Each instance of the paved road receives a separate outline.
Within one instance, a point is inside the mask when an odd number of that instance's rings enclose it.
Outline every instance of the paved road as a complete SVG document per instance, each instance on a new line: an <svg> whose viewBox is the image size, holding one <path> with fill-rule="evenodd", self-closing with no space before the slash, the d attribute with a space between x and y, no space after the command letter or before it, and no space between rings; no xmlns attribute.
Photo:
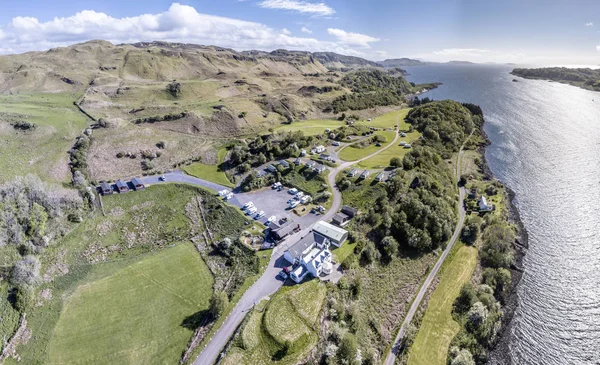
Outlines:
<svg viewBox="0 0 600 365"><path fill-rule="evenodd" d="M409 310L394 341L393 345L384 362L385 365L393 365L397 358L398 353L401 351L402 341L406 333L406 329L411 322L423 298L431 285L443 263L447 257L460 234L466 215L464 204L465 191L464 187L459 187L459 220L452 236L447 246L422 285ZM457 167L456 169L457 181L460 180L461 162L463 151L461 146L457 159Z"/></svg>
<svg viewBox="0 0 600 365"><path fill-rule="evenodd" d="M223 349L242 321L247 312L252 308L254 304L278 291L283 284L277 277L278 273L284 265L283 253L288 247L309 233L312 228L313 224L288 237L274 249L268 267L263 274L244 294L236 306L229 315L221 327L220 327L194 362L194 365L205 365L214 364L218 359ZM395 144L400 136L397 130L396 135L392 143L372 154L355 161L342 163L338 167L331 169L328 177L328 181L333 191L333 200L332 207L322 216L320 220L328 221L335 215L340 208L342 203L342 197L341 193L335 186L336 177L339 172L348 167L374 156Z"/></svg>

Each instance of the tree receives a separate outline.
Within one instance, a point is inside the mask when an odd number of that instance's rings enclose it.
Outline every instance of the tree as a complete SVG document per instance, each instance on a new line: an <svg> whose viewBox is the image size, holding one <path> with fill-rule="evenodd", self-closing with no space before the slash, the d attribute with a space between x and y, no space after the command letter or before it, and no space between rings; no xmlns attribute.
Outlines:
<svg viewBox="0 0 600 365"><path fill-rule="evenodd" d="M343 337L340 343L339 349L339 353L340 357L348 362L353 361L356 357L358 350L358 343L356 337L352 334L348 332Z"/></svg>
<svg viewBox="0 0 600 365"><path fill-rule="evenodd" d="M402 167L402 160L398 157L394 157L390 159L390 166L397 168L398 168Z"/></svg>
<svg viewBox="0 0 600 365"><path fill-rule="evenodd" d="M472 217L470 216L463 228L461 232L461 239L469 245L473 245L477 240L479 236L480 232L481 218L477 217Z"/></svg>
<svg viewBox="0 0 600 365"><path fill-rule="evenodd" d="M210 300L209 307L209 311L214 318L218 318L222 314L224 310L229 304L229 299L226 293L222 291L214 292Z"/></svg>
<svg viewBox="0 0 600 365"><path fill-rule="evenodd" d="M387 236L382 239L380 246L381 245L384 255L389 259L391 259L398 254L399 249L399 245L396 239L395 239L391 236Z"/></svg>
<svg viewBox="0 0 600 365"><path fill-rule="evenodd" d="M11 277L11 282L16 286L32 286L38 283L40 278L39 273L41 266L39 259L35 256L31 255L28 255L16 263L12 270Z"/></svg>
<svg viewBox="0 0 600 365"><path fill-rule="evenodd" d="M474 303L467 313L467 317L469 324L476 328L477 328L486 321L488 314L488 310L483 303L478 301Z"/></svg>
<svg viewBox="0 0 600 365"><path fill-rule="evenodd" d="M17 288L17 290L15 306L18 311L22 313L26 312L31 306L33 304L35 293L33 287L22 285Z"/></svg>
<svg viewBox="0 0 600 365"><path fill-rule="evenodd" d="M454 303L454 311L460 314L467 312L475 302L477 298L475 290L472 284L469 282L462 286L459 296L456 299Z"/></svg>
<svg viewBox="0 0 600 365"><path fill-rule="evenodd" d="M468 349L463 349L459 350L455 348L455 352L452 359L450 363L450 365L475 365L475 363L473 357L471 353Z"/></svg>

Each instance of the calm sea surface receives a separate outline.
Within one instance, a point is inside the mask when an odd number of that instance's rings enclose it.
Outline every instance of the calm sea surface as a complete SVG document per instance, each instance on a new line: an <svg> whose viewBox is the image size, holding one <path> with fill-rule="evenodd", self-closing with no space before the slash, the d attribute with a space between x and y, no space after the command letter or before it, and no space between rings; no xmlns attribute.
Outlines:
<svg viewBox="0 0 600 365"><path fill-rule="evenodd" d="M566 85L544 81L519 79L515 82L508 66L442 66L408 67L410 81L419 82L442 81L444 85L424 95L436 99L451 99L479 104L483 108L486 122L485 129L492 143L485 155L495 176L515 191L517 207L529 236L529 248L524 263L525 272L518 288L518 307L513 324L510 343L510 356L515 364L600 364L600 93L588 91Z"/></svg>

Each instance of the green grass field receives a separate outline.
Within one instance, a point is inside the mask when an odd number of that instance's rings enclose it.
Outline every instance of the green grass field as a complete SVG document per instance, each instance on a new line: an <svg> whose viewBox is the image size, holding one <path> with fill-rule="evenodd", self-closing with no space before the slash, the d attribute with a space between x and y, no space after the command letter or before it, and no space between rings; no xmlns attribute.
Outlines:
<svg viewBox="0 0 600 365"><path fill-rule="evenodd" d="M325 129L329 129L333 130L345 125L345 122L341 121L333 120L322 120L316 119L314 120L300 121L289 124L282 125L273 129L275 132L294 131L302 131L306 135L316 135L325 133Z"/></svg>
<svg viewBox="0 0 600 365"><path fill-rule="evenodd" d="M350 187L342 191L342 198L344 204L360 209L365 210L375 201L381 196L385 194L385 188L384 184L378 184L374 181L376 174L371 174L368 178L363 180L358 177L348 178L352 183ZM341 172L336 179L340 179L342 176L346 177L346 172Z"/></svg>
<svg viewBox="0 0 600 365"><path fill-rule="evenodd" d="M332 252L336 262L340 263L344 261L349 255L353 254L355 248L357 244L356 242L352 243L348 242L345 242L340 248L333 247Z"/></svg>
<svg viewBox="0 0 600 365"><path fill-rule="evenodd" d="M470 280L477 263L477 249L469 246L463 246L455 249L454 253L444 265L439 274L440 281L430 300L420 328L410 351L408 365L445 365L450 343L461 327L452 317L452 306L463 285Z"/></svg>
<svg viewBox="0 0 600 365"><path fill-rule="evenodd" d="M226 365L251 364L294 364L303 359L318 342L318 320L326 294L326 287L316 279L303 284L290 287L285 287L275 294L263 310L257 309L251 313L239 337L235 340L234 345L222 363Z"/></svg>
<svg viewBox="0 0 600 365"><path fill-rule="evenodd" d="M407 133L407 137L399 137L398 141L395 144L384 151L366 160L360 162L358 166L369 169L382 168L388 167L390 162L391 158L396 157L403 158L405 154L411 150L403 147L398 144L403 141L408 143L412 143L420 137L421 133L414 131L415 132Z"/></svg>
<svg viewBox="0 0 600 365"><path fill-rule="evenodd" d="M86 126L87 117L78 110L73 104L78 96L67 93L57 93L55 94L34 94L0 95L0 172L0 183L11 179L15 176L24 175L30 173L37 174L41 179L57 182L70 182L70 176L67 151L72 147L75 137L79 135ZM36 124L36 129L28 131L16 131L9 122L26 121Z"/></svg>
<svg viewBox="0 0 600 365"><path fill-rule="evenodd" d="M385 136L387 142L381 143L381 147L378 147L374 144L371 145L365 148L356 148L351 145L343 149L339 154L339 158L345 161L355 161L359 159L374 153L390 144L393 140L395 136L395 132L391 131L378 131L374 134Z"/></svg>
<svg viewBox="0 0 600 365"><path fill-rule="evenodd" d="M183 243L154 254L147 255L140 260L102 279L80 285L65 301L63 310L49 345L47 364L85 363L104 364L172 364L178 361L193 331L185 326L186 319L207 310L213 282L210 272L191 243Z"/></svg>
<svg viewBox="0 0 600 365"><path fill-rule="evenodd" d="M218 164L214 165L210 165L199 163L194 163L188 166L183 167L182 170L187 174L193 176L219 184L224 186L233 188L236 184L231 183L224 172L219 170L218 165L223 162L227 154L227 149L221 148L218 152Z"/></svg>
<svg viewBox="0 0 600 365"><path fill-rule="evenodd" d="M397 111L393 111L374 118L370 123L363 119L356 124L364 125L381 128L394 128L398 119L400 120L400 130L408 130L408 127L404 120L411 108L407 108Z"/></svg>

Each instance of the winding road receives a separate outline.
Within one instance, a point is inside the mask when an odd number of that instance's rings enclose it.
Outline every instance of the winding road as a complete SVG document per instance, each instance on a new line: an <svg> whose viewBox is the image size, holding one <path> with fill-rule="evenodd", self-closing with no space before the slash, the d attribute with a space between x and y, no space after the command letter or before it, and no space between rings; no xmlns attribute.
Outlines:
<svg viewBox="0 0 600 365"><path fill-rule="evenodd" d="M214 364L219 358L223 349L242 321L247 312L252 309L254 305L278 291L284 283L276 277L283 266L283 252L291 245L310 232L312 225L288 237L274 249L267 268L261 276L244 294L236 306L213 336L194 362L194 365L205 365ZM322 216L321 220L329 221L340 208L342 203L342 195L335 185L337 175L344 169L374 156L397 143L399 136L398 123L397 119L396 134L394 140L389 144L374 153L355 161L345 162L330 170L328 177L328 182L333 192L333 200L331 208ZM195 184L189 180L184 182Z"/></svg>
<svg viewBox="0 0 600 365"><path fill-rule="evenodd" d="M393 345L384 362L385 365L393 365L396 361L398 355L402 348L402 343L408 326L411 322L424 297L438 273L443 263L452 249L459 236L466 216L466 212L464 208L465 188L461 186L459 188L459 218L454 232L447 246L430 272L413 301L409 310L394 341ZM456 175L458 181L460 180L461 166L464 142L457 157ZM470 134L469 136L466 140L470 139Z"/></svg>

